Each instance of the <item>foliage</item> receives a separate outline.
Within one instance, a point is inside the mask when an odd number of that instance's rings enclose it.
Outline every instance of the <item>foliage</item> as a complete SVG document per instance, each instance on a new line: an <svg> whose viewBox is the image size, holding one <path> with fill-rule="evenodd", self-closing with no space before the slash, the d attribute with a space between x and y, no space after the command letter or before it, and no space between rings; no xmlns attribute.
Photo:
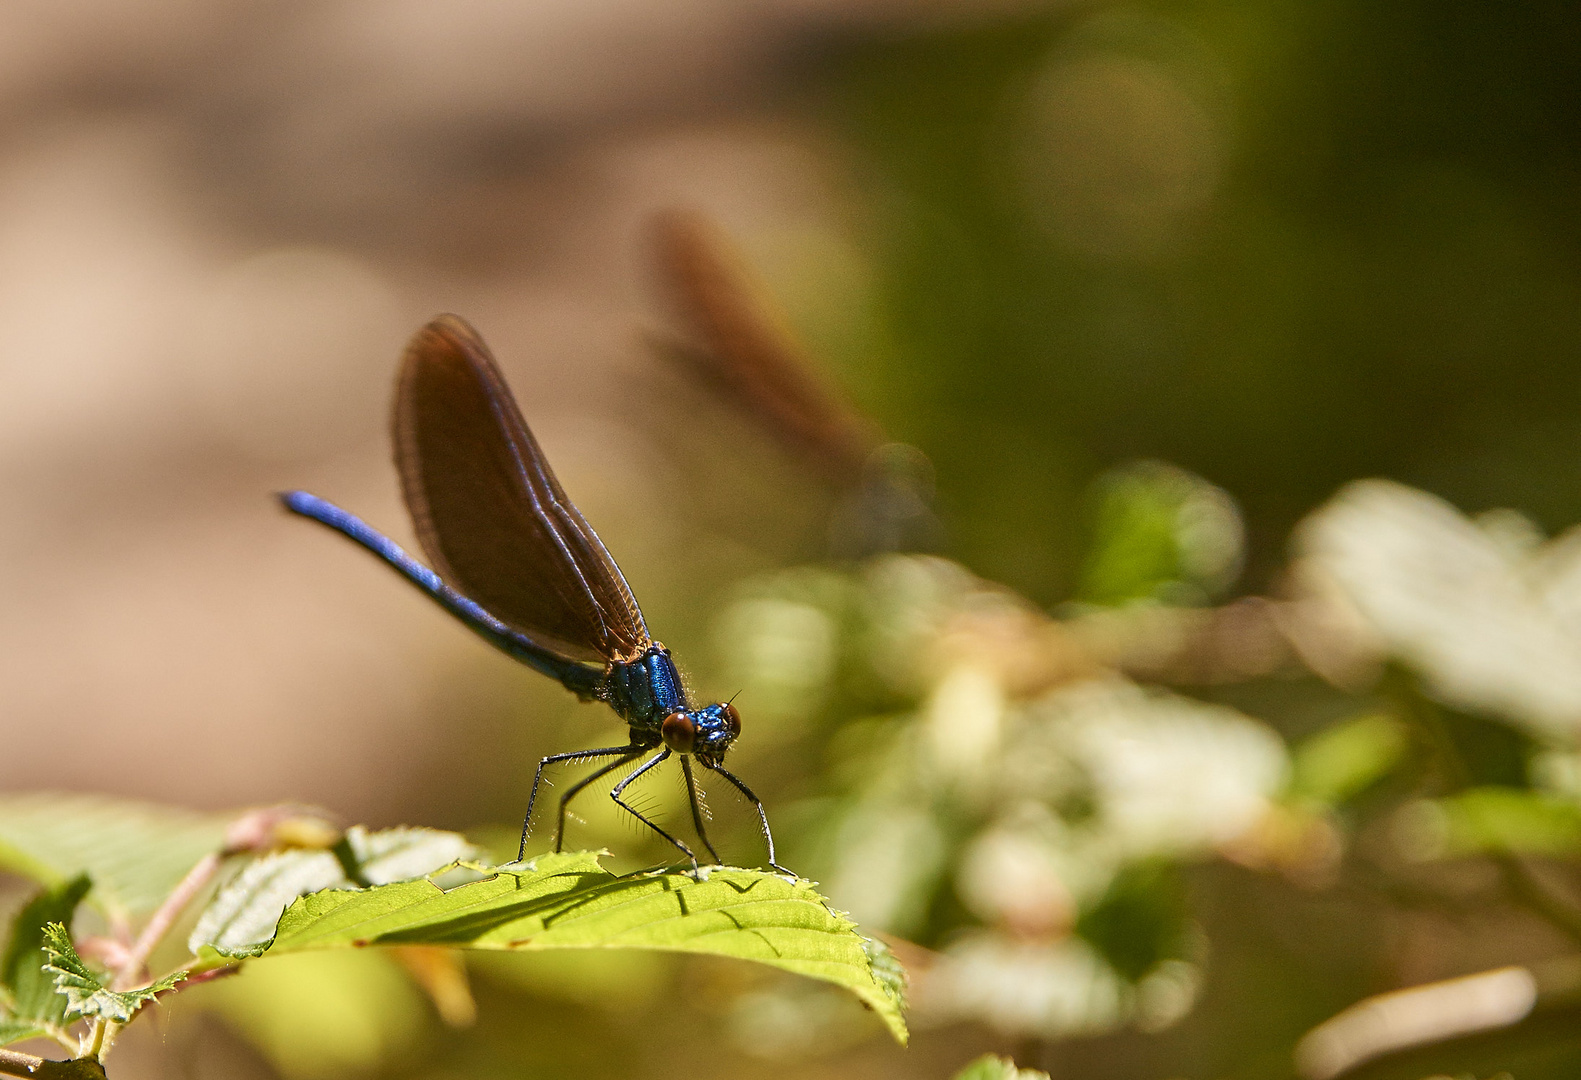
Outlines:
<svg viewBox="0 0 1581 1080"><path fill-rule="evenodd" d="M323 847L279 847L305 835L292 815L266 812L241 817L227 830L231 877L205 904L189 940L192 959L156 979L137 980L137 957L147 957L154 941L110 947L95 939L94 955L121 957L114 963L86 961L66 926L98 887L87 874L49 885L69 857L114 866L89 846L16 865L44 881L44 888L13 917L0 977L5 994L0 1015L0 1046L46 1034L86 1059L99 1060L113 1044L115 1032L155 999L248 963L296 953L389 946L417 956L419 947L527 952L569 949L650 949L746 959L845 988L874 1010L897 1040L905 1041L903 972L882 945L863 936L806 882L761 872L720 867L700 873L654 872L616 877L590 852L546 855L530 863L497 868L469 860L476 850L457 834L419 828L322 834ZM199 895L192 878L217 872L221 864L213 852L200 856L150 922L162 930ZM94 822L110 804L60 798L54 829L63 830L75 812ZM47 796L30 799L31 814L0 819L0 841L7 827L30 838ZM157 821L159 811L130 804L128 818ZM250 849L235 847L237 835L256 838Z"/></svg>
<svg viewBox="0 0 1581 1080"><path fill-rule="evenodd" d="M1097 503L1093 516L1093 537L1076 595L1081 601L1110 605L1153 600L1182 604L1201 603L1216 598L1233 582L1240 569L1242 528L1237 508L1223 491L1183 470L1152 461L1110 473L1095 483Z"/></svg>
<svg viewBox="0 0 1581 1080"><path fill-rule="evenodd" d="M286 911L265 954L386 944L417 944L516 951L574 948L641 948L703 953L751 960L846 987L876 1011L898 1040L906 1039L899 973L891 964L875 963L876 949L806 883L755 871L716 867L700 881L681 871L616 877L601 867L595 853L542 855L521 869L470 867L487 877L443 890L426 878L360 890L320 890L296 900Z"/></svg>
<svg viewBox="0 0 1581 1080"><path fill-rule="evenodd" d="M1388 714L1363 714L1327 727L1309 737L1297 747L1293 757L1289 792L1292 798L1309 800L1320 805L1338 806L1363 792L1399 765L1407 747L1409 736L1406 726Z"/></svg>
<svg viewBox="0 0 1581 1080"><path fill-rule="evenodd" d="M836 701L840 712L880 706L888 711L834 733L842 787L807 858L861 921L942 949L924 996L939 1017L971 1017L1006 1030L1049 1034L1095 1030L1183 1015L1198 982L1199 942L1178 867L1200 861L1262 819L1286 782L1287 750L1271 729L1238 711L1132 682L1102 663L1092 645L1012 595L941 559L894 556L874 561L843 579L797 571L757 585L741 602L732 641L742 658L787 655L796 645L769 642L822 621L843 663L823 668L824 683L796 688L796 701ZM1049 963L1081 986L1043 993ZM739 676L756 690L768 680L743 661Z"/></svg>
<svg viewBox="0 0 1581 1080"><path fill-rule="evenodd" d="M1516 904L1568 936L1581 935L1581 914L1562 882L1581 853L1581 698L1570 689L1581 655L1576 539L1533 540L1534 528L1504 513L1472 521L1428 494L1377 481L1345 489L1300 527L1286 595L1201 609L1203 593L1143 584L1174 579L1159 542L1164 503L1142 481L1163 475L1181 492L1204 487L1151 466L1101 488L1097 539L1119 549L1088 564L1107 569L1109 605L1071 606L1053 618L956 565L930 557L890 556L846 572L797 570L751 584L729 616L739 678L772 699L777 673L754 669L755 657L786 657L821 635L831 662L793 665L818 674L772 701L812 727L836 716L829 786L816 803L820 824L797 855L865 922L937 949L913 996L928 1022L973 1019L1018 1037L1069 1038L1126 1028L1155 1032L1189 1020L1220 948L1233 947L1239 926L1210 927L1199 893L1211 867L1238 866L1318 896L1342 883L1382 911L1403 903L1497 912ZM1302 682L1326 719L1297 726L1275 711L1266 722L1225 703L1279 701ZM1489 859L1498 884L1468 893L1457 866ZM1528 861L1534 857L1563 861L1553 873ZM1409 1039L1376 1051L1408 1056ZM1120 496L1146 504L1120 513Z"/></svg>
<svg viewBox="0 0 1581 1080"><path fill-rule="evenodd" d="M149 915L200 857L221 847L227 819L219 815L201 814L177 807L119 800L96 795L0 794L0 867L46 884L59 883L85 873L96 883L88 901L111 917L129 918Z"/></svg>
<svg viewBox="0 0 1581 1080"><path fill-rule="evenodd" d="M5 991L5 1010L0 1013L0 1046L62 1027L66 1020L67 1000L56 993L56 983L47 968L50 958L47 946L48 927L69 923L77 907L92 886L85 874L43 890L13 917L3 959L0 963L0 985Z"/></svg>
<svg viewBox="0 0 1581 1080"><path fill-rule="evenodd" d="M283 910L298 898L318 891L351 889L412 879L472 856L476 850L459 835L436 830L401 828L372 834L354 825L333 850L297 849L270 853L247 864L206 907L189 937L188 946L195 956L208 949L230 958L259 955L268 948Z"/></svg>
<svg viewBox="0 0 1581 1080"><path fill-rule="evenodd" d="M187 977L186 970L176 971L159 979L147 986L129 991L110 990L99 977L84 964L74 948L69 934L61 923L51 923L45 926L44 950L48 960L42 969L53 977L57 992L66 999L68 1020L80 1017L99 1018L123 1024L129 1022L139 1009L156 999L158 994L170 990Z"/></svg>
<svg viewBox="0 0 1581 1080"><path fill-rule="evenodd" d="M1019 1069L1010 1059L988 1054L972 1062L957 1074L953 1080L1048 1080L1048 1073L1031 1069Z"/></svg>

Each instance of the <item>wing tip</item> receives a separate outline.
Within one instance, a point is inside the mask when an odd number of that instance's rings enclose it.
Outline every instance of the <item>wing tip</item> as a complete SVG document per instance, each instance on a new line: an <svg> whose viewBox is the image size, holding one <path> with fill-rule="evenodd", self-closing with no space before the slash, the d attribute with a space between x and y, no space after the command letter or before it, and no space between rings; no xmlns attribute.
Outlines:
<svg viewBox="0 0 1581 1080"><path fill-rule="evenodd" d="M437 341L455 348L470 349L488 354L488 349L481 335L469 321L457 314L446 312L431 318L414 336L408 349L415 350L422 349Z"/></svg>

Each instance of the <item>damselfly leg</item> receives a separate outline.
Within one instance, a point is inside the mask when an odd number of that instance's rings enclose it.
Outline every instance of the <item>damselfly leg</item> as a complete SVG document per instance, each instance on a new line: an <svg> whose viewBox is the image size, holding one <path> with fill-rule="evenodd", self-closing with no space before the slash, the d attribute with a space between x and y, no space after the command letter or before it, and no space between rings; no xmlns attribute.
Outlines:
<svg viewBox="0 0 1581 1080"><path fill-rule="evenodd" d="M591 780L603 775L644 751L640 748L635 748L628 744L620 747L590 749L547 756L541 760L536 772L523 825L517 861L523 861L534 809L542 780L544 770L547 766L561 763L594 760L606 757L619 757L624 759L594 773L591 777L575 786L562 797L556 834L555 850L559 852L566 808L565 803Z"/></svg>
<svg viewBox="0 0 1581 1080"><path fill-rule="evenodd" d="M627 787L639 778L671 756L672 751L667 748L657 754L628 776L619 782L610 793L612 799L616 804L663 837L683 853L692 864L694 872L698 869L698 860L690 847L620 798Z"/></svg>
<svg viewBox="0 0 1581 1080"><path fill-rule="evenodd" d="M763 805L761 801L746 784L729 771L718 765L707 766L722 776L734 786L747 799L752 803L759 817L761 829L767 846L769 865L778 872L795 877L794 873L779 865L776 860L774 843Z"/></svg>
<svg viewBox="0 0 1581 1080"><path fill-rule="evenodd" d="M715 863L719 865L722 861L707 835L704 823L704 815L698 786L688 756L682 755L681 762L693 822L699 838Z"/></svg>

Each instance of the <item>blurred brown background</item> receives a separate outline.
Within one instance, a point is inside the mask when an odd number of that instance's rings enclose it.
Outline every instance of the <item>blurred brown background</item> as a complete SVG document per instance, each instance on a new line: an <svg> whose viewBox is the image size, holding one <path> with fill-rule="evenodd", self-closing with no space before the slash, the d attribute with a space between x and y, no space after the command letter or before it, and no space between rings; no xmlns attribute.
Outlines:
<svg viewBox="0 0 1581 1080"><path fill-rule="evenodd" d="M644 250L647 215L674 204L702 207L746 242L787 249L838 227L848 186L815 124L776 112L820 39L880 31L951 13L904 6L574 3L397 4L101 3L17 5L2 16L4 151L0 158L0 306L12 332L3 367L4 573L0 656L8 782L52 783L215 806L298 797L358 819L461 825L511 808L510 798L480 804L464 774L519 792L527 758L551 750L520 727L527 714L567 697L488 651L362 555L277 509L271 491L306 486L411 542L389 458L386 420L396 359L407 335L437 311L462 312L486 333L566 485L618 554L659 628L705 615L710 594L764 559L784 521L740 519L726 536L689 524L700 501L720 517L758 476L707 484L686 473L695 458L733 454L732 432L713 433L688 420L684 385L659 367L638 334L656 324Z"/></svg>

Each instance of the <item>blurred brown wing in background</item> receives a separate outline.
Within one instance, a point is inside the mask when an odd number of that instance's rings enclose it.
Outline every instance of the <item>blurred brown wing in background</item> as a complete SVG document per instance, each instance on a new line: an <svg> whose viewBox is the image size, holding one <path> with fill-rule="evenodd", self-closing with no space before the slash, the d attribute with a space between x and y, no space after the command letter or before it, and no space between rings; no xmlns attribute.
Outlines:
<svg viewBox="0 0 1581 1080"><path fill-rule="evenodd" d="M655 216L651 226L657 269L669 300L689 331L687 344L664 342L663 354L721 395L781 442L813 464L822 473L841 485L857 482L870 452L884 441L878 425L854 409L819 376L817 364L790 332L772 299L758 286L724 233L701 213L672 209Z"/></svg>
<svg viewBox="0 0 1581 1080"><path fill-rule="evenodd" d="M756 280L726 234L702 213L673 209L655 215L650 228L658 278L684 329L685 341L655 340L657 352L707 387L840 491L829 527L829 552L837 557L859 557L886 551L934 551L944 546L944 531L932 508L933 469L925 454L914 447L887 441L881 425L857 409L822 374L819 363L795 337L773 298Z"/></svg>

